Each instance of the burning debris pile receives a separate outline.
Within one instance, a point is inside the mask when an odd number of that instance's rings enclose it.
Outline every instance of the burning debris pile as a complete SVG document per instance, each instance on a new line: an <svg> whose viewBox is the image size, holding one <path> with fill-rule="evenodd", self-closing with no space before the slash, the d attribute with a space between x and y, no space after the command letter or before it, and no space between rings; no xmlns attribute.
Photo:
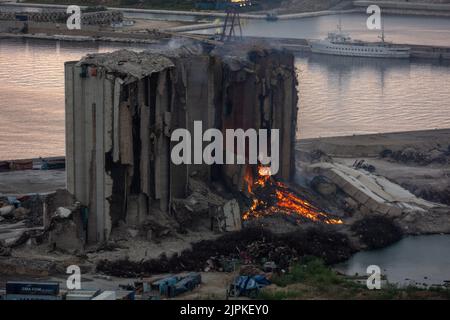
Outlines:
<svg viewBox="0 0 450 320"><path fill-rule="evenodd" d="M239 265L253 266L257 268L262 268L269 262L278 269L288 269L291 264L305 256L314 256L322 258L326 263L336 263L349 258L354 250L347 236L326 227L316 227L285 234L279 235L262 228L250 228L240 231L226 234L215 240L205 240L193 244L192 248L170 257L164 254L157 259L142 261L119 260L115 261L101 260L97 265L97 272L120 277L132 277L147 276L160 273L189 271L231 271Z"/></svg>
<svg viewBox="0 0 450 320"><path fill-rule="evenodd" d="M343 224L342 220L325 213L307 201L302 199L284 183L276 181L269 175L265 174L268 168L260 166L258 168L256 178L254 178L252 171L249 167L246 173L245 178L247 186L247 192L253 202L250 208L243 216L243 220L248 220L261 217L275 215L281 215L285 217L290 221L299 224L307 222L321 222L327 224Z"/></svg>

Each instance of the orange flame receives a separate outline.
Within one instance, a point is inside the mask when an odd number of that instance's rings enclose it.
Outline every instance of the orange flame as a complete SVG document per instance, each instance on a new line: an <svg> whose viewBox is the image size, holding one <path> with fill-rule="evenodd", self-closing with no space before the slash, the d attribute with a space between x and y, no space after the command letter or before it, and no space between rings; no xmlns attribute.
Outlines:
<svg viewBox="0 0 450 320"><path fill-rule="evenodd" d="M246 184L248 193L251 194L253 194L252 189L253 183L254 185L253 177L250 166L247 166L246 168L246 172L244 178L244 180Z"/></svg>
<svg viewBox="0 0 450 320"><path fill-rule="evenodd" d="M251 169L247 168L244 180L246 182L248 194L254 197L253 202L248 211L243 214L243 220L248 220L251 218L258 218L264 216L268 216L277 213L285 214L297 218L297 222L300 222L301 218L306 218L314 222L323 222L327 224L341 224L344 222L339 219L330 218L326 213L322 212L307 201L303 200L290 191L286 185L280 182L275 182L271 180L271 176L266 173L270 173L270 168L260 166L258 169L258 176L256 180L254 180ZM275 187L275 194L276 202L271 204L264 200L256 198L254 188L266 188L269 185Z"/></svg>

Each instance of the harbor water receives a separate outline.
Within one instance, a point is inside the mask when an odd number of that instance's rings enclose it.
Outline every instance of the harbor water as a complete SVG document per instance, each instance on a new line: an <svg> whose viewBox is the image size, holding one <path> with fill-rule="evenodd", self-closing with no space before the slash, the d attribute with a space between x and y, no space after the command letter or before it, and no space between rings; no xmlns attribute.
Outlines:
<svg viewBox="0 0 450 320"><path fill-rule="evenodd" d="M299 85L298 139L308 138L443 128L450 128L450 64L434 60L395 60L308 55L296 57ZM17 39L0 39L0 159L8 159L55 156L64 155L64 61L79 60L86 53L105 52L123 48L142 50L147 46L128 45ZM389 16L386 21L386 34L397 42L424 43L450 45L450 19L418 17L403 17ZM313 18L273 22L251 20L245 22L244 31L247 35L283 37L318 38L335 28L336 15ZM350 15L342 17L343 27L358 38L376 38L376 33L364 31L365 15Z"/></svg>

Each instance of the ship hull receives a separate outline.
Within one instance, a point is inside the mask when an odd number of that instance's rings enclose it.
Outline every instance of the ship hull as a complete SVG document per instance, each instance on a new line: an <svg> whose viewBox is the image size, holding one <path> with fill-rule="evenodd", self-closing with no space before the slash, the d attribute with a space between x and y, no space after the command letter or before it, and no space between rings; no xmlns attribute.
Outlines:
<svg viewBox="0 0 450 320"><path fill-rule="evenodd" d="M384 58L396 58L405 59L410 58L410 49L403 47L396 47L387 45L365 44L333 43L329 41L318 40L316 41L310 41L310 47L312 52L315 53L335 55L344 56L361 57Z"/></svg>

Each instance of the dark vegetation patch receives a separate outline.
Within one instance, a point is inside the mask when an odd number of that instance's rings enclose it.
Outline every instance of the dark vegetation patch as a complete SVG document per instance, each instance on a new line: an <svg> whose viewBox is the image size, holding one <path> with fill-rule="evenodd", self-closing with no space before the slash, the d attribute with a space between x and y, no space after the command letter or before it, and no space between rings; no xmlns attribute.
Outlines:
<svg viewBox="0 0 450 320"><path fill-rule="evenodd" d="M291 263L305 256L314 256L320 258L327 264L331 264L346 260L355 252L351 245L347 236L325 227L312 227L308 229L280 235L272 233L266 229L254 227L231 233L226 234L215 240L205 240L193 244L192 248L170 257L164 254L158 258L139 262L124 260L111 261L103 260L97 264L97 272L101 272L109 275L123 277L131 277L146 276L157 273L189 271L203 271L207 265L216 265L213 269L220 270L219 266L225 262L235 259L243 263L260 265L267 261L274 261L280 269L288 269Z"/></svg>
<svg viewBox="0 0 450 320"><path fill-rule="evenodd" d="M380 216L368 216L356 222L352 225L351 230L357 234L360 238L363 243L370 249L376 249L385 247L400 240L403 234L399 226L392 220L388 218Z"/></svg>
<svg viewBox="0 0 450 320"><path fill-rule="evenodd" d="M447 186L446 188L439 190L434 189L430 188L416 188L414 186L410 187L405 187L412 192L417 196L429 201L433 202L442 203L448 205L450 205L450 186Z"/></svg>
<svg viewBox="0 0 450 320"><path fill-rule="evenodd" d="M293 264L289 271L284 274L274 274L271 280L276 286L267 287L262 289L258 295L258 299L267 300L306 299L342 299L340 300L355 299L405 299L409 300L440 299L448 299L450 296L450 289L442 287L419 288L414 286L403 287L388 283L382 285L381 290L368 290L365 281L358 282L356 278L344 276L339 274L329 266L325 265L322 260L312 257L306 257L297 263Z"/></svg>
<svg viewBox="0 0 450 320"><path fill-rule="evenodd" d="M380 158L389 158L398 162L406 164L412 164L427 165L436 163L437 164L448 164L450 161L450 145L446 147L440 146L436 148L426 151L418 150L411 147L406 148L402 150L394 151L387 149L383 150L380 154Z"/></svg>
<svg viewBox="0 0 450 320"><path fill-rule="evenodd" d="M290 269L288 273L279 275L274 275L272 279L273 283L281 287L284 287L291 284L300 283L305 283L315 285L326 285L339 284L344 281L342 277L339 277L337 273L329 267L324 264L322 260L311 256L306 256L301 262L293 265Z"/></svg>

